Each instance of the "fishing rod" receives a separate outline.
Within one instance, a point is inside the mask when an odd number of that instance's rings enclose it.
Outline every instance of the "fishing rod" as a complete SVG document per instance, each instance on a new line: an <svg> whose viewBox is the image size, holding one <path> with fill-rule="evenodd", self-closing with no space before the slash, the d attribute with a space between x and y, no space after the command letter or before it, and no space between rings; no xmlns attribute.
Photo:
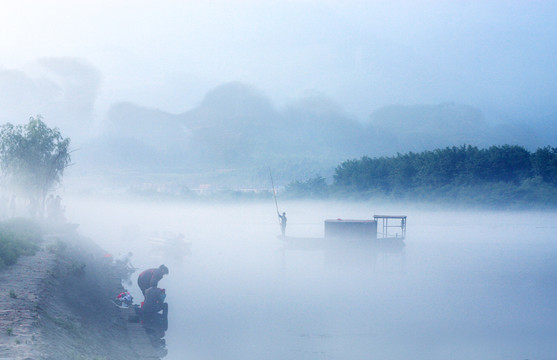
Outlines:
<svg viewBox="0 0 557 360"><path fill-rule="evenodd" d="M272 174L271 169L269 166L269 171L272 185L274 198L277 212L278 215L280 215L279 209L278 208L278 204L277 200L276 193L274 185L273 177Z"/></svg>

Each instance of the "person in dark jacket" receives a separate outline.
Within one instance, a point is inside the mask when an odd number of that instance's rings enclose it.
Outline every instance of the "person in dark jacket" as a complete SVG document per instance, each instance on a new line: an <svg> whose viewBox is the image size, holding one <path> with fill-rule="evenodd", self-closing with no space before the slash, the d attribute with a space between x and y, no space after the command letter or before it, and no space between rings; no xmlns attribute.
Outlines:
<svg viewBox="0 0 557 360"><path fill-rule="evenodd" d="M169 269L164 265L162 265L158 268L148 269L144 271L139 275L138 280L138 285L142 292L145 297L145 293L146 295L146 290L152 287L157 287L159 282L163 276L169 273Z"/></svg>
<svg viewBox="0 0 557 360"><path fill-rule="evenodd" d="M165 289L161 289L154 286L147 289L145 293L145 300L142 307L144 326L149 328L155 330L163 336L168 327L168 304L164 301L166 296ZM162 315L158 312L162 311Z"/></svg>
<svg viewBox="0 0 557 360"><path fill-rule="evenodd" d="M148 314L157 313L162 310L164 316L168 309L168 304L164 302L166 296L165 289L161 289L156 287L151 287L145 291L145 299L142 310L144 314Z"/></svg>

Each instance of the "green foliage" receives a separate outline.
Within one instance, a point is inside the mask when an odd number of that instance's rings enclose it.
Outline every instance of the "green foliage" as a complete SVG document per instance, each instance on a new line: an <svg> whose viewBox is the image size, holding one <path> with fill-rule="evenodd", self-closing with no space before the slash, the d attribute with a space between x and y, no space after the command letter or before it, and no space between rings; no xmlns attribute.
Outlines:
<svg viewBox="0 0 557 360"><path fill-rule="evenodd" d="M552 184L557 186L557 148L548 146L543 148L539 148L536 152L532 154L532 165L533 171L535 176L539 176L544 182Z"/></svg>
<svg viewBox="0 0 557 360"><path fill-rule="evenodd" d="M13 328L9 327L7 329L6 327L6 332L8 336L13 336Z"/></svg>
<svg viewBox="0 0 557 360"><path fill-rule="evenodd" d="M10 123L5 124L0 127L0 166L4 177L12 186L21 188L30 193L35 199L44 203L44 199L49 191L60 181L64 171L71 161L69 150L70 139L63 137L57 128L49 128L43 121L39 114L36 118L31 117L26 125L19 125L15 126Z"/></svg>
<svg viewBox="0 0 557 360"><path fill-rule="evenodd" d="M42 238L42 234L39 226L35 223L29 220L16 218L6 221L0 223L0 269L8 265L12 265L16 263L18 257L22 255L33 255L38 249Z"/></svg>
<svg viewBox="0 0 557 360"><path fill-rule="evenodd" d="M485 149L465 145L458 147L453 147L418 153L397 154L393 157L372 158L365 156L360 159L347 160L338 165L335 170L333 186L327 186L323 178L318 177L304 181L294 181L287 186L287 194L293 197L321 197L329 195L357 198L368 198L373 197L425 201L445 201L449 199L465 204L481 204L493 206L509 206L534 203L549 207L557 205L557 148L545 147L531 153L522 147L514 145L493 146Z"/></svg>
<svg viewBox="0 0 557 360"><path fill-rule="evenodd" d="M17 298L17 295L13 289L11 289L9 293L10 298L14 298L13 299Z"/></svg>
<svg viewBox="0 0 557 360"><path fill-rule="evenodd" d="M37 244L41 242L43 233L40 225L36 222L32 220L23 218L13 218L0 222L0 229L11 232L15 234L22 240L30 242L37 243Z"/></svg>
<svg viewBox="0 0 557 360"><path fill-rule="evenodd" d="M417 188L426 187L441 188L448 185L453 186L474 185L499 182L510 183L517 185L535 175L545 176L544 180L554 178L553 170L557 175L557 161L552 165L545 159L549 157L557 158L551 149L540 150L532 155L525 149L519 146L504 145L481 149L470 146L455 147L417 153L399 154L395 157L371 159L365 156L360 160L352 160L346 161L337 167L334 174L335 186L343 188L351 188L358 191L362 191L379 188L385 193L389 193L395 189L407 190Z"/></svg>

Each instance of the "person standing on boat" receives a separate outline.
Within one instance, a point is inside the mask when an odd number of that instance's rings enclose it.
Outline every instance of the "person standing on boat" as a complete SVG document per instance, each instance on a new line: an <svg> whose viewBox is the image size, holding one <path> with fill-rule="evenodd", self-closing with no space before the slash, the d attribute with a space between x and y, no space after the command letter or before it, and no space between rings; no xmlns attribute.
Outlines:
<svg viewBox="0 0 557 360"><path fill-rule="evenodd" d="M281 232L283 237L285 236L286 223L287 223L286 213L284 211L281 216L281 214L277 212L279 219L281 228Z"/></svg>

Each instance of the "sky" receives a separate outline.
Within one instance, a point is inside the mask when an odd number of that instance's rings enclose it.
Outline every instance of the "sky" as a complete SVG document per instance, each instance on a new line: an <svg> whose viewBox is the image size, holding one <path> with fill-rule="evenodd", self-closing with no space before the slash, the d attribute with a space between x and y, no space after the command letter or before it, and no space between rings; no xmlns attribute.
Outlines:
<svg viewBox="0 0 557 360"><path fill-rule="evenodd" d="M102 118L112 102L127 101L175 113L187 111L200 103L207 91L225 82L237 81L254 86L270 97L278 107L305 96L319 94L331 99L356 118L364 121L374 110L387 105L437 104L443 102L463 103L478 107L494 118L548 117L557 113L557 25L557 3L552 1L419 1L249 0L183 1L65 0L33 0L11 1L1 0L0 25L0 71L21 71L35 83L53 74L43 66L45 59L58 58L77 59L91 70L89 95L95 97L86 105L94 108L96 118ZM80 90L66 82L63 89L74 94ZM9 89L9 79L2 86Z"/></svg>

